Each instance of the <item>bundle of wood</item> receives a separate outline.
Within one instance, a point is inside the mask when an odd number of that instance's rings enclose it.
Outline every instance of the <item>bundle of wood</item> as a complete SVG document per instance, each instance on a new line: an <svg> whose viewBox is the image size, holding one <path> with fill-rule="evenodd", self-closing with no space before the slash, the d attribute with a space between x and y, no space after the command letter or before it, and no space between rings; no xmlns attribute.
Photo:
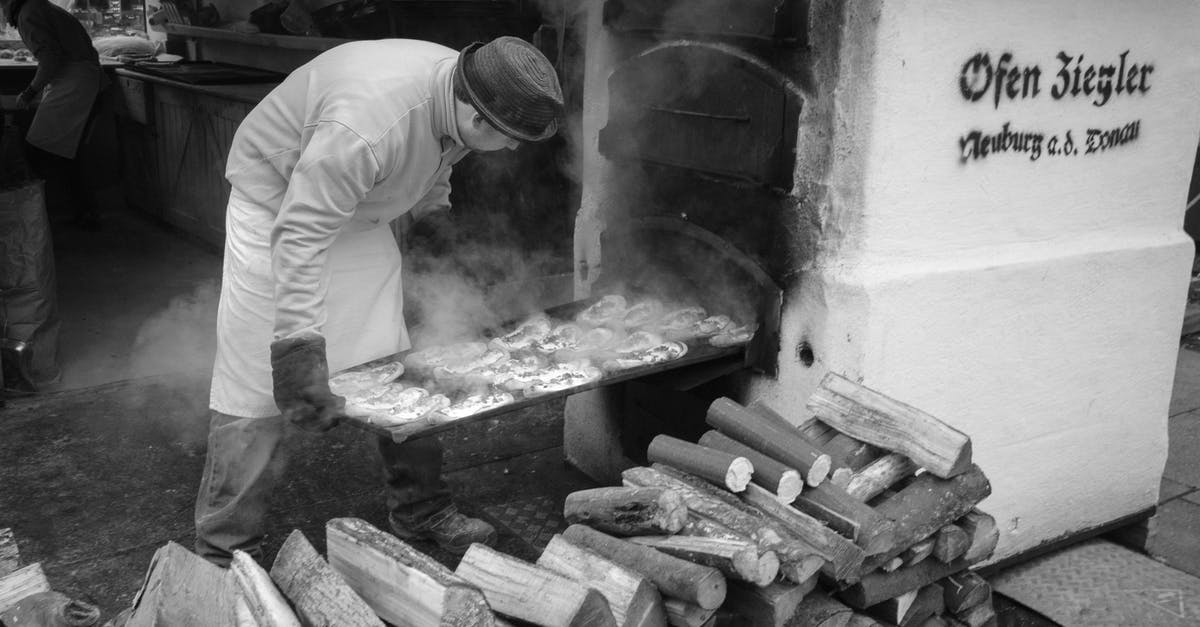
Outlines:
<svg viewBox="0 0 1200 627"><path fill-rule="evenodd" d="M791 422L760 402L744 407L724 397L711 404L707 418L713 429L694 443L658 435L647 450L649 465L625 470L622 487L572 494L564 504L567 522L578 523L563 535L651 579L666 600L670 625L704 625L728 616L759 625L988 625L996 622L988 583L968 569L991 556L999 537L994 518L975 508L992 490L981 469L971 462L971 439L933 416L831 373L809 399L810 420ZM651 547L661 554L713 569L728 580L726 599L700 604L692 588L668 590L652 575L657 557L643 553L635 560L623 557L633 547Z"/></svg>

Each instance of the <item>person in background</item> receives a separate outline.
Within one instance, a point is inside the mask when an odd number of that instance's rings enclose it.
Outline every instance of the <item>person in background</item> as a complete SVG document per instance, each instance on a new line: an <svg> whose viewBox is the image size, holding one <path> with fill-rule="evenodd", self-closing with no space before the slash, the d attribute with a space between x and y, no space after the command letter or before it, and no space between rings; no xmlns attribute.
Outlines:
<svg viewBox="0 0 1200 627"><path fill-rule="evenodd" d="M90 230L98 226L98 217L84 183L83 171L77 155L97 101L110 82L101 69L98 55L87 32L74 16L47 0L0 0L0 6L8 23L17 28L22 41L37 61L37 70L31 82L17 97L17 106L29 109L40 95L41 99L26 136L27 157L36 174L46 181L48 207L53 207L61 193L77 223Z"/></svg>
<svg viewBox="0 0 1200 627"><path fill-rule="evenodd" d="M457 51L429 42L396 39L351 42L333 48L293 72L248 114L235 133L225 172L231 187L226 219L226 241L210 402L211 414L207 456L195 509L196 553L221 566L227 565L235 548L260 557L270 493L278 484L284 468L281 446L288 425L319 432L333 428L343 416L344 400L329 391L329 373L410 348L403 315L400 253L389 222L449 208L451 167L470 151L497 151L554 136L563 104L561 88L550 62L531 44L510 36ZM442 447L435 438L418 438L399 444L380 437L378 445L385 469L390 528L399 538L432 540L445 550L461 554L474 542L493 543L496 531L487 523L460 514L441 475Z"/></svg>

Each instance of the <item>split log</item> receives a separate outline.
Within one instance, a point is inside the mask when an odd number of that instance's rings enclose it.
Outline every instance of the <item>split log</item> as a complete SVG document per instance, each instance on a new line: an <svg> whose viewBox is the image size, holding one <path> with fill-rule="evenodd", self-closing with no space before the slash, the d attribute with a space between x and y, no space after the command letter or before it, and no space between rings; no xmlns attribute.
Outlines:
<svg viewBox="0 0 1200 627"><path fill-rule="evenodd" d="M991 557L998 543L999 537L999 530L993 517L976 509L969 512L956 522L971 538L969 547L963 556L964 560L972 564L985 560Z"/></svg>
<svg viewBox="0 0 1200 627"><path fill-rule="evenodd" d="M677 535L713 538L731 540L737 540L755 542L752 538L736 532L731 529L712 520L695 515L690 515L687 522Z"/></svg>
<svg viewBox="0 0 1200 627"><path fill-rule="evenodd" d="M736 497L700 479L690 482L682 480L685 474L671 468L672 474L667 474L668 467L656 463L655 468L645 467L634 467L622 471L622 480L627 485L635 487L658 487L676 491L681 495L690 514L713 521L760 544L778 540L778 534L771 530L766 522L737 507L720 495L726 495L736 503Z"/></svg>
<svg viewBox="0 0 1200 627"><path fill-rule="evenodd" d="M893 399L834 373L828 373L809 399L807 407L819 418L845 434L887 450L902 453L930 472L942 478L948 478L968 470L971 466L972 448L970 439L967 435L919 409Z"/></svg>
<svg viewBox="0 0 1200 627"><path fill-rule="evenodd" d="M647 450L647 459L651 462L663 463L707 480L732 492L741 492L750 481L755 468L748 459L719 450L692 443L666 435L658 435L651 442Z"/></svg>
<svg viewBox="0 0 1200 627"><path fill-rule="evenodd" d="M904 559L900 557L895 557L879 566L880 570L887 573L893 572L903 566L904 566Z"/></svg>
<svg viewBox="0 0 1200 627"><path fill-rule="evenodd" d="M813 591L804 598L787 624L799 627L846 627L854 615L854 610L828 595L824 590L819 589Z"/></svg>
<svg viewBox="0 0 1200 627"><path fill-rule="evenodd" d="M945 618L941 615L933 615L926 619L919 627L949 627L949 624Z"/></svg>
<svg viewBox="0 0 1200 627"><path fill-rule="evenodd" d="M782 502L791 503L802 491L804 480L796 469L789 467L775 459L741 443L715 430L711 430L702 435L699 441L701 445L743 457L749 460L753 466L753 482L774 493Z"/></svg>
<svg viewBox="0 0 1200 627"><path fill-rule="evenodd" d="M574 492L567 496L564 503L564 517L568 524L584 524L605 532L621 536L675 534L686 524L688 510L680 494L672 490L661 488L602 487Z"/></svg>
<svg viewBox="0 0 1200 627"><path fill-rule="evenodd" d="M718 569L728 577L762 586L766 586L775 580L779 572L779 560L773 551L760 552L756 544L750 541L728 540L700 537L674 536L641 536L629 539L633 543L647 546L684 560Z"/></svg>
<svg viewBox="0 0 1200 627"><path fill-rule="evenodd" d="M963 612L952 614L954 620L968 627L993 627L999 622L990 597L988 600L972 607Z"/></svg>
<svg viewBox="0 0 1200 627"><path fill-rule="evenodd" d="M810 418L795 425L761 400L754 400L746 408L768 419L785 430L796 429L805 438L831 457L833 469L848 469L855 472L874 459L882 454L877 448L841 433L827 424L815 418Z"/></svg>
<svg viewBox="0 0 1200 627"><path fill-rule="evenodd" d="M537 565L595 589L604 596L618 625L625 627L653 627L666 625L666 617L661 598L653 584L641 574L606 558L594 551L575 545L559 535L554 535L537 561Z"/></svg>
<svg viewBox="0 0 1200 627"><path fill-rule="evenodd" d="M330 566L341 575L352 589L385 621L402 627L431 625L438 626L496 625L495 618L481 591L461 579L440 563L390 534L386 533L359 519L341 518L328 521L326 525L327 553Z"/></svg>
<svg viewBox="0 0 1200 627"><path fill-rule="evenodd" d="M949 575L966 569L970 564L961 559L947 564L934 560L925 560L913 566L906 566L890 573L877 571L864 575L860 581L840 591L838 598L851 607L857 609L863 609L913 590L918 589Z"/></svg>
<svg viewBox="0 0 1200 627"><path fill-rule="evenodd" d="M0 579L0 611L3 611L22 599L33 594L50 591L51 589L40 563L35 563L16 570Z"/></svg>
<svg viewBox="0 0 1200 627"><path fill-rule="evenodd" d="M716 609L706 609L676 598L666 598L664 603L668 624L677 627L702 627L708 624L715 614Z"/></svg>
<svg viewBox="0 0 1200 627"><path fill-rule="evenodd" d="M923 473L904 488L875 507L874 512L895 522L895 548L872 557L864 565L864 569L871 570L901 553L908 547L930 536L942 527L961 517L991 493L991 486L983 472L977 465L972 465L970 469L949 479L941 479L929 473Z"/></svg>
<svg viewBox="0 0 1200 627"><path fill-rule="evenodd" d="M780 503L763 490L751 486L743 495L743 499L750 505L755 507L777 520L785 527L813 549L829 566L821 566L826 575L838 581L844 581L855 576L859 571L864 559L864 551L848 539L841 536L815 519L790 506Z"/></svg>
<svg viewBox="0 0 1200 627"><path fill-rule="evenodd" d="M895 523L863 502L851 496L843 489L831 484L822 484L806 491L798 497L794 503L796 508L825 523L838 532L850 538L869 555L873 555L887 552L897 547L895 528Z"/></svg>
<svg viewBox="0 0 1200 627"><path fill-rule="evenodd" d="M783 627L794 613L802 600L815 588L818 578L813 577L803 584L777 582L764 587L760 587L740 582L731 582L727 599L722 608L722 612L728 612L737 617L741 624L770 627Z"/></svg>
<svg viewBox="0 0 1200 627"><path fill-rule="evenodd" d="M908 457L895 453L890 453L875 460L853 475L846 487L846 492L855 498L865 502L870 500L902 479L915 473L918 467Z"/></svg>
<svg viewBox="0 0 1200 627"><path fill-rule="evenodd" d="M299 620L283 595L274 584L266 571L245 552L234 549L230 569L238 592L259 627L300 627Z"/></svg>
<svg viewBox="0 0 1200 627"><path fill-rule="evenodd" d="M868 614L881 620L890 622L898 625L915 601L920 591L918 590L913 590L865 609Z"/></svg>
<svg viewBox="0 0 1200 627"><path fill-rule="evenodd" d="M5 576L17 570L19 566L19 551L11 529L4 528L0 530L0 577Z"/></svg>
<svg viewBox="0 0 1200 627"><path fill-rule="evenodd" d="M494 611L545 627L592 626L616 626L616 622L607 600L601 593L580 583L549 570L499 552L480 543L474 543L464 554L455 571L458 576L481 589L488 603Z"/></svg>
<svg viewBox="0 0 1200 627"><path fill-rule="evenodd" d="M905 565L913 565L918 563L927 558L932 554L935 543L935 539L931 537L914 544L900 555Z"/></svg>
<svg viewBox="0 0 1200 627"><path fill-rule="evenodd" d="M227 577L227 571L205 560L177 543L169 542L155 552L149 564L142 588L135 596L126 627L156 627L166 625L186 625L198 627L223 627L230 623L237 597L231 577Z"/></svg>
<svg viewBox="0 0 1200 627"><path fill-rule="evenodd" d="M797 583L805 581L821 567L821 561L815 550L786 530L773 519L757 509L749 506L727 491L721 490L702 480L667 466L656 464L653 468L631 468L623 472L623 479L636 485L662 485L681 490L690 510L700 517L707 517L756 542L762 551L775 551L781 563L781 571L787 579ZM747 493L751 488L763 490L757 486L748 486Z"/></svg>
<svg viewBox="0 0 1200 627"><path fill-rule="evenodd" d="M971 543L971 537L960 527L950 523L938 530L934 537L935 541L933 552L935 558L943 562L948 562L963 556Z"/></svg>
<svg viewBox="0 0 1200 627"><path fill-rule="evenodd" d="M941 588L936 584L931 584L871 607L866 610L868 614L884 622L902 627L917 627L923 624L930 616L939 615L944 609Z"/></svg>
<svg viewBox="0 0 1200 627"><path fill-rule="evenodd" d="M707 413L707 423L722 433L785 464L800 471L809 485L818 486L827 476L831 469L831 458L794 430L786 430L727 398L722 397L715 400L710 406Z"/></svg>
<svg viewBox="0 0 1200 627"><path fill-rule="evenodd" d="M316 551L300 530L294 530L288 537L276 555L270 571L271 579L293 606L298 617L305 625L334 625L350 627L383 627L383 623L366 602L353 591L346 582Z"/></svg>
<svg viewBox="0 0 1200 627"><path fill-rule="evenodd" d="M798 426L801 433L825 452L831 455L835 468L845 469L851 472L855 472L861 469L877 458L884 454L879 448L853 438L835 429L815 418L812 418Z"/></svg>
<svg viewBox="0 0 1200 627"><path fill-rule="evenodd" d="M942 590L944 602L947 611L953 613L960 613L991 599L992 588L984 578L969 570L953 574L938 582Z"/></svg>
<svg viewBox="0 0 1200 627"><path fill-rule="evenodd" d="M673 597L714 611L725 599L727 586L725 577L718 570L679 559L647 547L616 538L582 525L571 525L561 535L571 543L593 551L625 567L642 574L658 587L663 597Z"/></svg>
<svg viewBox="0 0 1200 627"><path fill-rule="evenodd" d="M895 626L885 624L866 614L854 613L847 624L847 627L893 627Z"/></svg>

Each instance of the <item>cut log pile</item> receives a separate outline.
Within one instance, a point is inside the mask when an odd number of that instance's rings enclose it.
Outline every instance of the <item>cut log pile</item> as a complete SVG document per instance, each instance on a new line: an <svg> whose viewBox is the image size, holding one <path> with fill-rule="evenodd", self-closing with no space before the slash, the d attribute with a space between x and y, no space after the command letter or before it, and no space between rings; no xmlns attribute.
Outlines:
<svg viewBox="0 0 1200 627"><path fill-rule="evenodd" d="M547 626L607 626L816 625L945 625L978 627L996 624L989 584L970 569L991 556L999 539L995 520L977 507L992 490L982 470L971 461L971 439L938 419L832 373L810 397L805 414L792 420L760 402L745 407L727 398L716 399L707 412L710 431L692 443L661 434L648 445L648 465L625 469L622 484L571 493L563 503L568 528L553 538L534 563L477 544L468 549L454 570L361 519L339 518L326 523L326 557L322 557L298 530L288 537L268 571L243 552L235 552L230 569L222 570L172 542L155 553L142 590L116 626L199 624L277 627L336 625L348 627L506 625L512 620ZM0 529L0 621L15 602L49 588L37 564L21 569L11 534Z"/></svg>
<svg viewBox="0 0 1200 627"><path fill-rule="evenodd" d="M669 625L700 625L735 617L764 625L990 625L996 623L988 583L969 569L992 555L999 537L994 518L976 508L991 492L990 482L973 460L970 437L932 416L835 374L828 375L809 399L806 414L792 421L761 402L743 406L727 398L716 399L707 412L710 430L693 444L660 434L649 446L647 466L626 469L622 488L604 488L571 495L566 508L567 521L575 523L563 537L648 578L662 597ZM678 528L632 524L629 512L650 515L641 491L653 489L677 494L685 513ZM668 567L664 571L678 577L690 571L689 585L665 585L662 561L670 557L692 565ZM714 572L723 578L724 597L719 596ZM706 582L708 597L700 598L700 581ZM705 577L695 567L711 569ZM675 497L654 497L674 503Z"/></svg>

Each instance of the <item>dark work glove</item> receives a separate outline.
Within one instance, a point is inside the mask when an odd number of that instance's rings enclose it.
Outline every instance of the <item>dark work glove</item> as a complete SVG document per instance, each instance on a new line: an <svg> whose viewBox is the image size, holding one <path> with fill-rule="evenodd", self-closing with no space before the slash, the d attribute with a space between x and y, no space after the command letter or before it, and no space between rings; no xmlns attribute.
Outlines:
<svg viewBox="0 0 1200 627"><path fill-rule="evenodd" d="M329 388L325 341L323 337L313 335L276 341L271 344L271 357L274 399L284 417L301 428L310 431L323 432L333 428L344 415L345 398L332 394Z"/></svg>

